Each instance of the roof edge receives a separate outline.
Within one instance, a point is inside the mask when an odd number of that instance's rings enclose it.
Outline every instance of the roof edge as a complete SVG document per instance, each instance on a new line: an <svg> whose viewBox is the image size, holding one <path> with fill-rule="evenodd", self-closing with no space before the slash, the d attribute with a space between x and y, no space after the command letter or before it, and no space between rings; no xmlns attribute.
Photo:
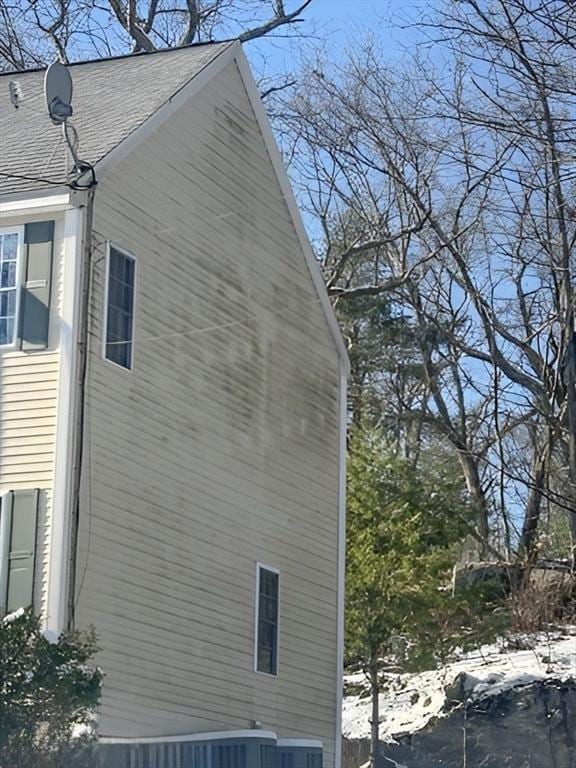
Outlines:
<svg viewBox="0 0 576 768"><path fill-rule="evenodd" d="M203 47L224 45L232 43L234 40L223 40L221 41L211 41L201 42L150 51L142 51L131 53L119 54L101 58L93 58L80 61L75 61L66 63L66 67L75 67L90 64L127 59L131 59L146 56L154 56L160 54L170 54L175 51L192 50ZM49 65L45 65L21 70L12 70L0 72L0 77L12 77L45 71Z"/></svg>

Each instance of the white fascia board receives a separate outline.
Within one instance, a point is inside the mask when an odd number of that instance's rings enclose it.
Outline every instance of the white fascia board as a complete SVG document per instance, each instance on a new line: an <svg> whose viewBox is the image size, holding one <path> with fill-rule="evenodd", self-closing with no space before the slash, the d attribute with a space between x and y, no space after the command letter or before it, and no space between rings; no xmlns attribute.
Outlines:
<svg viewBox="0 0 576 768"><path fill-rule="evenodd" d="M78 332L80 311L80 285L83 259L85 210L81 208L71 208L65 212L64 229L63 280L59 341L60 360L56 430L54 479L50 541L50 562L49 566L46 628L58 636L66 627L67 599L69 580L69 548L73 462L74 433L77 392L76 381Z"/></svg>
<svg viewBox="0 0 576 768"><path fill-rule="evenodd" d="M73 190L67 187L54 187L54 190L43 190L37 194L32 192L19 193L15 195L2 195L0 202L0 216L12 216L36 214L53 213L85 206L87 191Z"/></svg>
<svg viewBox="0 0 576 768"><path fill-rule="evenodd" d="M256 729L245 730L218 732L212 732L174 736L142 737L100 737L97 741L101 744L144 744L167 743L214 741L233 739L246 739L253 738L277 741L277 735L275 732Z"/></svg>
<svg viewBox="0 0 576 768"><path fill-rule="evenodd" d="M301 246L310 274L319 297L320 302L340 358L342 372L347 375L349 368L349 362L346 347L328 295L321 270L312 248L281 156L247 59L241 48L237 47L234 57L265 143L272 164Z"/></svg>
<svg viewBox="0 0 576 768"><path fill-rule="evenodd" d="M94 168L97 182L101 181L112 168L124 159L176 112L188 103L191 98L203 88L234 59L240 47L240 43L232 42L215 57L208 63L183 86L176 92L154 113L98 162Z"/></svg>
<svg viewBox="0 0 576 768"><path fill-rule="evenodd" d="M58 193L48 194L44 190L42 195L32 195L28 192L25 196L19 195L18 197L8 198L8 196L3 196L0 202L0 215L17 215L20 213L24 214L63 210L70 207L70 190L63 191L64 188L58 188Z"/></svg>

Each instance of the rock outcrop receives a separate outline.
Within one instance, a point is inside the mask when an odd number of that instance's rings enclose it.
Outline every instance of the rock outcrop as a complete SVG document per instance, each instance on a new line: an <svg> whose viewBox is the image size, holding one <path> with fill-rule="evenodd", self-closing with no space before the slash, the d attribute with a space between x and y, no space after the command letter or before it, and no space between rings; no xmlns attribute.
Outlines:
<svg viewBox="0 0 576 768"><path fill-rule="evenodd" d="M453 705L451 713L433 720L422 730L414 734L400 736L396 744L382 743L383 767L400 768L517 768L576 768L576 680L546 681L508 689L474 702ZM368 740L344 740L344 768L357 768L367 760L369 752Z"/></svg>
<svg viewBox="0 0 576 768"><path fill-rule="evenodd" d="M380 729L382 768L576 768L576 627L565 628L534 635L517 635L461 656L444 667L416 674L390 676L380 698ZM357 672L347 676L347 692L343 707L344 768L358 768L366 764L369 757L371 703L364 676Z"/></svg>

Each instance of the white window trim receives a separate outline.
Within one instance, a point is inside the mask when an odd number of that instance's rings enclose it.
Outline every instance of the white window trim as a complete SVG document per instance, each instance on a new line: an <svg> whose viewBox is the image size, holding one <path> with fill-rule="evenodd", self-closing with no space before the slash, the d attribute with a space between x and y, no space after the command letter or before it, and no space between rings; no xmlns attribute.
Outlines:
<svg viewBox="0 0 576 768"><path fill-rule="evenodd" d="M279 677L280 669L280 642L281 620L281 573L279 569L261 562L256 562L256 580L255 605L254 644L253 671L258 674L270 678L275 679ZM278 597L277 604L278 614L276 644L276 673L272 674L258 669L258 640L260 592L260 576L261 570L266 570L276 574L278 577Z"/></svg>
<svg viewBox="0 0 576 768"><path fill-rule="evenodd" d="M19 347L19 337L20 315L21 301L24 273L24 236L25 230L24 225L16 225L18 226L0 227L0 235L11 234L18 234L18 240L16 262L16 295L15 318L15 324L13 342L10 344L0 345L0 349L6 351L17 350Z"/></svg>
<svg viewBox="0 0 576 768"><path fill-rule="evenodd" d="M139 270L137 256L111 241L107 239L105 259L106 264L105 273L104 298L102 325L103 330L102 339L102 357L106 362L127 373L131 373L134 367L134 363L136 304L136 299L138 291L138 276ZM134 262L134 291L132 313L132 318L130 360L130 365L128 368L119 364L114 361L107 358L107 344L108 304L110 262L110 252L111 248L117 251Z"/></svg>

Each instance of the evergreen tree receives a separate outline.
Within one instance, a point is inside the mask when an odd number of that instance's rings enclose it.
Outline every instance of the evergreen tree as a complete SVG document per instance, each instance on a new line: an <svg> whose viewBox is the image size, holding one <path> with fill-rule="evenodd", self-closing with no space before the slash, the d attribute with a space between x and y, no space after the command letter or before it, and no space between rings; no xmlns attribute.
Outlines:
<svg viewBox="0 0 576 768"><path fill-rule="evenodd" d="M470 525L461 477L442 461L432 461L418 468L398 455L380 432L356 430L351 437L348 470L348 557L346 625L348 662L361 665L368 678L372 700L372 765L379 768L379 711L378 696L383 684L383 672L423 669L444 661L456 647L466 647L491 638L497 629L491 613L492 607L487 595L462 593L454 596L450 588L451 571L456 559L457 544L465 537Z"/></svg>

